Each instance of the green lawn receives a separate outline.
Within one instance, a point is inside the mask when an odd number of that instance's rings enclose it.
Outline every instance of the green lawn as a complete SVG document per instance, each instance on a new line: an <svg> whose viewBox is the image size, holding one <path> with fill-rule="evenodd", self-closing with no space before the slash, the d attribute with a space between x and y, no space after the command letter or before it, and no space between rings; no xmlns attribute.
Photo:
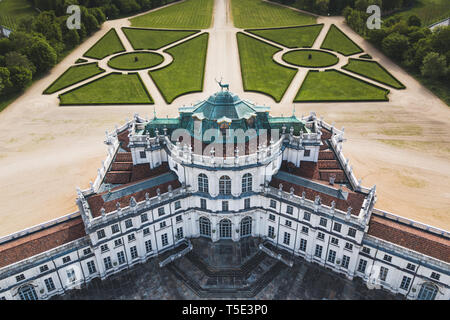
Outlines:
<svg viewBox="0 0 450 320"><path fill-rule="evenodd" d="M389 91L351 77L336 70L329 70L322 72L314 71L310 70L308 73L293 102L310 102L333 101L388 101L387 95Z"/></svg>
<svg viewBox="0 0 450 320"><path fill-rule="evenodd" d="M114 28L111 28L108 32L89 49L83 56L96 59L102 59L112 54L121 52L126 51L120 40Z"/></svg>
<svg viewBox="0 0 450 320"><path fill-rule="evenodd" d="M37 14L38 12L32 7L31 1L25 0L0 0L0 24L8 28L15 29L19 23L20 19L29 17Z"/></svg>
<svg viewBox="0 0 450 320"><path fill-rule="evenodd" d="M255 28L276 27L291 26L315 24L317 19L313 16L301 13L272 3L264 2L261 0L231 0L233 21L235 26L239 28Z"/></svg>
<svg viewBox="0 0 450 320"><path fill-rule="evenodd" d="M125 74L111 73L103 77L78 88L72 90L59 96L60 100L60 105L92 105L127 104L153 104L153 100L141 80L139 75L136 73Z"/></svg>
<svg viewBox="0 0 450 320"><path fill-rule="evenodd" d="M101 73L106 71L100 68L96 62L87 64L73 66L68 69L57 79L44 91L44 94L51 94L60 90L68 87L79 82L87 79Z"/></svg>
<svg viewBox="0 0 450 320"><path fill-rule="evenodd" d="M295 65L303 67L326 67L331 66L338 63L339 59L334 55L330 53L324 51L314 50L294 50L296 51L291 51L283 55L282 59L286 62Z"/></svg>
<svg viewBox="0 0 450 320"><path fill-rule="evenodd" d="M238 32L237 37L239 52L243 85L245 91L254 91L264 93L271 96L275 101L279 102L290 84L297 71L296 69L284 67L275 62L272 57L275 53L282 50L278 48L246 35Z"/></svg>
<svg viewBox="0 0 450 320"><path fill-rule="evenodd" d="M151 52L133 52L129 53L125 53L114 57L108 61L108 66L116 69L123 70L137 70L150 68L159 64L163 62L164 58L159 54Z"/></svg>
<svg viewBox="0 0 450 320"><path fill-rule="evenodd" d="M148 72L167 103L171 103L176 98L181 95L193 92L201 92L203 89L203 83L209 33L204 33L186 42L180 44L165 51L173 56L174 60L171 64L161 69Z"/></svg>
<svg viewBox="0 0 450 320"><path fill-rule="evenodd" d="M135 50L147 49L150 50L156 50L168 45L169 44L177 41L194 34L199 31L168 30L143 29L133 28L128 28L124 27L122 30L128 39Z"/></svg>
<svg viewBox="0 0 450 320"><path fill-rule="evenodd" d="M450 0L416 0L412 8L409 10L395 14L395 16L402 16L406 18L413 14L418 16L421 20L423 26L427 26L444 19L450 16Z"/></svg>
<svg viewBox="0 0 450 320"><path fill-rule="evenodd" d="M368 78L382 83L397 89L402 89L406 87L396 79L385 69L381 65L374 61L361 60L355 59L349 59L349 63L342 68Z"/></svg>
<svg viewBox="0 0 450 320"><path fill-rule="evenodd" d="M289 48L300 48L304 47L309 48L313 45L315 40L319 34L324 24L317 24L319 25L306 26L283 28L270 29L250 30L245 30L251 33L266 39L282 45Z"/></svg>
<svg viewBox="0 0 450 320"><path fill-rule="evenodd" d="M212 13L214 0L186 0L186 1L158 10L130 19L131 25L134 27L156 28L197 29L206 29L210 27L212 19Z"/></svg>
<svg viewBox="0 0 450 320"><path fill-rule="evenodd" d="M333 24L330 28L322 44L321 48L330 50L338 52L346 56L352 55L358 53L363 52L363 50L349 38L337 27Z"/></svg>

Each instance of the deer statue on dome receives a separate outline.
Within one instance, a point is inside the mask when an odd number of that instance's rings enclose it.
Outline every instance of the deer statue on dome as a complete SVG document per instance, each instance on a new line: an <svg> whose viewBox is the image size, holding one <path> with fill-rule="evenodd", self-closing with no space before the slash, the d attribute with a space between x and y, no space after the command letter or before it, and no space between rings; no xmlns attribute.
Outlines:
<svg viewBox="0 0 450 320"><path fill-rule="evenodd" d="M224 88L228 89L226 90L229 91L229 84L222 84L222 76L220 81L217 81L215 78L215 80L219 85L221 87L221 91L223 91Z"/></svg>

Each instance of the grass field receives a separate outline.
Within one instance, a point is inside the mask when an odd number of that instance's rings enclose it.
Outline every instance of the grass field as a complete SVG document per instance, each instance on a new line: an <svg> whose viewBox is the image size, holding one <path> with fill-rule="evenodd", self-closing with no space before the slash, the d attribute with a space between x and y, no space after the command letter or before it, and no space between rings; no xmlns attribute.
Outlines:
<svg viewBox="0 0 450 320"><path fill-rule="evenodd" d="M314 50L294 50L296 51L291 51L283 55L282 59L286 62L295 65L303 67L327 67L335 64L339 62L339 59L334 55L330 53L324 51Z"/></svg>
<svg viewBox="0 0 450 320"><path fill-rule="evenodd" d="M198 31L186 31L178 30L180 31L166 30L140 29L132 28L125 28L121 28L135 50L147 49L150 50L156 50L168 45L169 44L194 34Z"/></svg>
<svg viewBox="0 0 450 320"><path fill-rule="evenodd" d="M8 28L16 29L20 19L29 17L37 14L38 12L32 7L31 1L25 0L0 0L0 24Z"/></svg>
<svg viewBox="0 0 450 320"><path fill-rule="evenodd" d="M125 53L114 57L108 61L108 66L116 69L123 70L137 70L150 68L159 64L163 62L164 58L160 55L156 53L150 52L131 52L129 53Z"/></svg>
<svg viewBox="0 0 450 320"><path fill-rule="evenodd" d="M300 48L304 47L309 48L313 45L315 40L319 34L324 24L317 24L319 25L305 26L286 28L269 29L257 30L247 30L248 32L277 43L289 48Z"/></svg>
<svg viewBox="0 0 450 320"><path fill-rule="evenodd" d="M363 52L363 50L349 38L337 27L333 24L330 28L322 44L321 48L330 50L335 51L347 56Z"/></svg>
<svg viewBox="0 0 450 320"><path fill-rule="evenodd" d="M444 19L450 16L450 0L416 0L414 5L411 9L395 14L395 16L401 16L408 17L413 14L418 16L421 20L424 27Z"/></svg>
<svg viewBox="0 0 450 320"><path fill-rule="evenodd" d="M112 28L83 55L86 57L97 59L102 59L112 54L121 52L126 51L120 40L114 28Z"/></svg>
<svg viewBox="0 0 450 320"><path fill-rule="evenodd" d="M59 96L60 100L60 105L76 105L129 104L152 104L153 100L148 93L139 76L137 73L127 74L123 74L111 73L97 80L95 80L85 85L70 91Z"/></svg>
<svg viewBox="0 0 450 320"><path fill-rule="evenodd" d="M294 102L305 102L340 101L388 101L387 95L389 91L364 82L354 78L335 70L328 70L323 72L309 71L305 79L294 100Z"/></svg>
<svg viewBox="0 0 450 320"><path fill-rule="evenodd" d="M57 79L44 91L44 94L51 94L65 88L94 76L95 75L105 72L105 70L99 68L97 63L90 63L81 65L73 66L68 69Z"/></svg>
<svg viewBox="0 0 450 320"><path fill-rule="evenodd" d="M282 66L273 61L272 57L276 52L280 51L280 49L241 33L238 33L237 36L240 60L243 85L245 91L254 91L264 93L271 96L275 101L279 102L282 98L297 71L297 70Z"/></svg>
<svg viewBox="0 0 450 320"><path fill-rule="evenodd" d="M347 70L374 80L382 83L397 89L402 89L406 87L402 84L396 79L385 69L381 65L374 61L367 61L355 59L349 59L349 63L342 68Z"/></svg>
<svg viewBox="0 0 450 320"><path fill-rule="evenodd" d="M165 51L172 55L174 59L171 64L161 69L148 72L167 103L171 103L176 98L181 95L193 92L202 92L208 41L209 33L204 33L186 42L180 44Z"/></svg>
<svg viewBox="0 0 450 320"><path fill-rule="evenodd" d="M159 10L154 11L147 14L130 19L131 25L134 27L159 28L196 29L206 29L210 27L211 23L214 0L187 0L184 2L178 3Z"/></svg>
<svg viewBox="0 0 450 320"><path fill-rule="evenodd" d="M264 2L261 0L231 0L233 21L235 26L239 28L255 28L276 27L291 26L315 24L317 19L313 16L301 13L275 4Z"/></svg>

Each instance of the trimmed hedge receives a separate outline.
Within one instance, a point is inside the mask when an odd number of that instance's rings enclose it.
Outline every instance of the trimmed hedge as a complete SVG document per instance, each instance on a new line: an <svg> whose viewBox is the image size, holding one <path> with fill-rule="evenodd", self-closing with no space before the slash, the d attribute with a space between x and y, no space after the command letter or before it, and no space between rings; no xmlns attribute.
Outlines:
<svg viewBox="0 0 450 320"><path fill-rule="evenodd" d="M105 70L99 68L97 62L94 62L85 64L75 65L69 68L50 85L42 94L52 94L56 92L71 86L77 83L81 82L94 76L105 72ZM91 70L83 70L85 69L93 69ZM92 68L94 66L97 68Z"/></svg>
<svg viewBox="0 0 450 320"><path fill-rule="evenodd" d="M100 60L110 55L126 51L118 36L114 28L111 28L108 32L91 47L83 56L86 57Z"/></svg>
<svg viewBox="0 0 450 320"><path fill-rule="evenodd" d="M405 89L406 87L397 79L382 66L382 65L375 61L362 60L350 58L348 64L342 67L342 69L352 72L359 75L370 79L384 84L396 89ZM369 72L369 70L363 70L359 69L364 65L373 65L373 71ZM354 64L363 64L359 66L359 67ZM354 66L352 68L352 61Z"/></svg>
<svg viewBox="0 0 450 320"><path fill-rule="evenodd" d="M69 106L94 105L112 105L117 104L121 105L134 104L153 104L154 102L141 78L137 72L132 72L127 74L123 74L118 72L112 72L105 76L92 81L58 96L60 100L60 105ZM121 77L120 81L108 80L104 86L103 82L108 78L117 76ZM130 79L123 79L130 76L137 76ZM139 94L141 99L135 99ZM87 90L88 92L81 93L79 93ZM122 98L131 98L127 100ZM98 84L102 81L101 85Z"/></svg>
<svg viewBox="0 0 450 320"><path fill-rule="evenodd" d="M389 101L388 96L390 90L385 89L352 76L337 70L327 70L321 72L317 70L310 70L303 82L293 102L362 102L385 101ZM345 95L341 97L338 96L334 97L324 98L324 95L330 94L333 90L338 92L333 95L339 94L339 91ZM317 98L306 98L300 99L301 94L305 95L305 89L308 96L317 96ZM330 77L321 82L317 75L322 75ZM335 77L330 76L331 73L336 73ZM357 87L356 85L359 81L362 85ZM346 85L344 80L348 80Z"/></svg>
<svg viewBox="0 0 450 320"><path fill-rule="evenodd" d="M80 58L76 60L75 63L76 64L78 64L88 62L88 60L81 58Z"/></svg>
<svg viewBox="0 0 450 320"><path fill-rule="evenodd" d="M368 59L372 59L372 56L368 54L364 54L362 55L358 58Z"/></svg>
<svg viewBox="0 0 450 320"><path fill-rule="evenodd" d="M351 40L344 32L339 29L336 25L332 24L321 46L322 49L326 49L338 52L346 56L347 56L363 52L363 49Z"/></svg>
<svg viewBox="0 0 450 320"><path fill-rule="evenodd" d="M122 30L130 43L135 50L157 50L170 44L183 39L192 35L200 32L200 30L189 30L167 29L162 30L160 29L142 28L138 28L122 27Z"/></svg>
<svg viewBox="0 0 450 320"><path fill-rule="evenodd" d="M157 53L151 52L128 52L116 56L112 58L107 62L108 66L114 69L131 71L138 70L147 69L151 68L160 64L164 61L164 57ZM128 56L132 56L139 57L136 63L132 57L127 59ZM134 64L134 68L130 67ZM130 61L123 61L128 60Z"/></svg>
<svg viewBox="0 0 450 320"><path fill-rule="evenodd" d="M333 54L326 51L319 50L313 49L314 50L308 49L301 49L297 50L286 52L282 57L283 61L287 63L295 65L300 67L313 68L322 68L331 66L337 64L339 61L338 57ZM312 63L315 56L317 60L318 59L324 58L324 64L320 65L316 61L315 64L310 63L309 66L307 63L311 61ZM311 54L312 59L303 59L305 58L297 53Z"/></svg>

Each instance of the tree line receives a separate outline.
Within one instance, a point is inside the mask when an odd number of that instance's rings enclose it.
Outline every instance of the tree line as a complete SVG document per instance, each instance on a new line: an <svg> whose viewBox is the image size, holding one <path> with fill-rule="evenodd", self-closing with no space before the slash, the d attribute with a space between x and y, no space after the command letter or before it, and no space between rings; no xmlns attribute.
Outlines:
<svg viewBox="0 0 450 320"><path fill-rule="evenodd" d="M35 16L24 18L18 21L16 29L12 32L9 38L0 38L0 97L21 91L29 85L33 80L47 72L71 50L94 32L98 30L104 21L152 9L178 0L29 0L35 8L39 9L40 13ZM80 5L81 21L80 29L68 29L66 22L69 16L66 12L69 5Z"/></svg>

